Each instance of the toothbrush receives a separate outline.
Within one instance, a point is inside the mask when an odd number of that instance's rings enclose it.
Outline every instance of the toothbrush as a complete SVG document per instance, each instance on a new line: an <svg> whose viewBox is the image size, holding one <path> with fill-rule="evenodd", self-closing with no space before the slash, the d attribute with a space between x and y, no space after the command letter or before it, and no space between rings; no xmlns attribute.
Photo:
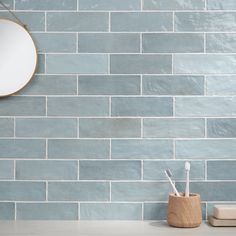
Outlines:
<svg viewBox="0 0 236 236"><path fill-rule="evenodd" d="M189 179L190 167L190 163L189 162L185 162L186 177L186 184L185 193L185 197L189 197Z"/></svg>
<svg viewBox="0 0 236 236"><path fill-rule="evenodd" d="M165 169L165 173L167 177L167 178L169 181L175 193L179 198L180 196L180 195L175 186L171 179L172 174L170 170L168 168L166 171Z"/></svg>

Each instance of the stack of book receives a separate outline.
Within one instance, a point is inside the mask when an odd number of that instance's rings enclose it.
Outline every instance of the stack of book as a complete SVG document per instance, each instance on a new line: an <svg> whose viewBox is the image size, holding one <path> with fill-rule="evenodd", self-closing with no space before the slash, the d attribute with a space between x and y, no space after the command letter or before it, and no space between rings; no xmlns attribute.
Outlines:
<svg viewBox="0 0 236 236"><path fill-rule="evenodd" d="M231 226L236 226L236 205L215 205L213 211L213 216L209 216L208 220L211 225L214 226L226 226L230 227Z"/></svg>

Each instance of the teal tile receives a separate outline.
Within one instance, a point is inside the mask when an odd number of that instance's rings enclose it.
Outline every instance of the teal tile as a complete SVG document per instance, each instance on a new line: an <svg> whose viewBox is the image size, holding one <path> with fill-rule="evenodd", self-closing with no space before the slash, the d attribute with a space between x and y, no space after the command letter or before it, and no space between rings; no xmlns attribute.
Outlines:
<svg viewBox="0 0 236 236"><path fill-rule="evenodd" d="M186 178L185 165L185 161L177 161L173 160L169 161L149 161L145 160L143 164L143 178L146 180L166 180L166 176L163 170L170 169L172 173L175 180L185 180ZM205 176L205 168L204 161L190 161L191 165L190 178L190 180L204 180Z"/></svg>
<svg viewBox="0 0 236 236"><path fill-rule="evenodd" d="M210 95L236 95L236 76L232 75L225 76L223 75L219 75L221 76L215 75L217 76L208 76L206 77L207 85L207 94Z"/></svg>
<svg viewBox="0 0 236 236"><path fill-rule="evenodd" d="M89 119L80 119L79 122L79 136L82 138L132 138L141 137L141 120L139 119L127 118L116 118L118 119L110 118L91 118Z"/></svg>
<svg viewBox="0 0 236 236"><path fill-rule="evenodd" d="M108 56L104 54L49 54L51 55L47 55L47 59L46 63L47 67L47 73L50 74L107 74L108 72Z"/></svg>
<svg viewBox="0 0 236 236"><path fill-rule="evenodd" d="M44 31L45 29L45 16L44 12L27 12L23 11L25 12L17 12L16 14L19 19L26 25L28 30L33 31ZM0 18L9 19L9 20L16 21L16 20L12 15L7 12L0 12Z"/></svg>
<svg viewBox="0 0 236 236"><path fill-rule="evenodd" d="M126 75L111 75L103 76L100 75L96 76L79 76L78 89L79 94L82 95L139 95L141 90L140 87L140 76Z"/></svg>
<svg viewBox="0 0 236 236"><path fill-rule="evenodd" d="M236 191L236 187L235 183L231 182L212 182L209 181L205 182L191 182L190 185L190 192L192 191L195 193L199 193L202 201L233 201L236 199L234 198ZM185 183L176 183L176 187L179 189L184 189L185 187Z"/></svg>
<svg viewBox="0 0 236 236"><path fill-rule="evenodd" d="M210 10L236 10L236 2L233 0L208 0L207 3L207 9Z"/></svg>
<svg viewBox="0 0 236 236"><path fill-rule="evenodd" d="M104 97L50 97L52 98L48 98L48 115L53 116L81 116L79 117L88 116L107 116L109 112L109 103L108 98Z"/></svg>
<svg viewBox="0 0 236 236"><path fill-rule="evenodd" d="M141 162L139 161L129 161L109 160L101 161L98 160L94 161L80 161L79 166L79 176L80 180L137 180L141 179Z"/></svg>
<svg viewBox="0 0 236 236"><path fill-rule="evenodd" d="M0 137L10 137L14 136L14 120L11 118L0 118Z"/></svg>
<svg viewBox="0 0 236 236"><path fill-rule="evenodd" d="M64 10L62 11L71 10L77 10L77 0L58 0L54 1L48 0L15 0L15 8L18 10Z"/></svg>
<svg viewBox="0 0 236 236"><path fill-rule="evenodd" d="M45 72L45 66L46 68L45 63L45 55L43 54L38 54L38 59L36 71L37 74L44 74ZM32 79L34 78L33 76Z"/></svg>
<svg viewBox="0 0 236 236"><path fill-rule="evenodd" d="M235 101L236 101L234 97L188 97L182 98L178 97L180 98L176 98L175 112L176 116L180 116L197 117L195 116L201 117L205 116L209 117L216 116L231 116L236 114L236 105Z"/></svg>
<svg viewBox="0 0 236 236"><path fill-rule="evenodd" d="M108 24L109 18L108 13L100 12L50 12L48 13L47 14L47 29L48 31L75 32L82 31L86 32L90 31L97 32L103 32L108 31Z"/></svg>
<svg viewBox="0 0 236 236"><path fill-rule="evenodd" d="M144 0L143 5L143 9L146 10L204 10L205 5L205 1L203 0Z"/></svg>
<svg viewBox="0 0 236 236"><path fill-rule="evenodd" d="M83 220L141 220L142 218L142 205L138 203L81 203L80 206L80 219Z"/></svg>
<svg viewBox="0 0 236 236"><path fill-rule="evenodd" d="M148 95L203 95L204 93L204 77L202 76L194 76L176 75L172 75L154 76L145 75L147 76L143 76L142 84L143 88L143 94Z"/></svg>
<svg viewBox="0 0 236 236"><path fill-rule="evenodd" d="M17 161L16 164L16 179L21 180L72 180L77 179L77 172L78 174L77 165L77 161L61 161L41 160L25 161L21 160L23 161Z"/></svg>
<svg viewBox="0 0 236 236"><path fill-rule="evenodd" d="M166 74L171 73L172 69L172 62L171 55L157 55L129 54L125 54L121 55L117 54L112 54L110 57L110 69L112 74Z"/></svg>
<svg viewBox="0 0 236 236"><path fill-rule="evenodd" d="M1 190L0 200L15 201L42 201L46 199L46 187L45 183L41 182L25 182L21 181L17 182L11 181L3 181L5 182L0 182L0 192Z"/></svg>
<svg viewBox="0 0 236 236"><path fill-rule="evenodd" d="M236 27L235 16L236 18L236 13L234 12L178 12L176 13L175 14L175 31L190 32L221 32L219 31L226 32L235 31Z"/></svg>
<svg viewBox="0 0 236 236"><path fill-rule="evenodd" d="M10 97L2 98L0 104L0 116L44 116L46 113L46 105L45 97L18 97L12 96Z"/></svg>
<svg viewBox="0 0 236 236"><path fill-rule="evenodd" d="M13 10L14 4L14 0L4 0L3 2L5 6L11 10ZM6 10L1 4L0 6L0 10Z"/></svg>
<svg viewBox="0 0 236 236"><path fill-rule="evenodd" d="M76 45L77 43L76 38L76 34L74 33L35 33L32 35L33 37L39 53L70 53L76 52Z"/></svg>
<svg viewBox="0 0 236 236"><path fill-rule="evenodd" d="M228 161L224 160L220 161L220 160L218 161L208 161L207 164L207 179L210 180L236 180L236 174L235 170L236 166L236 161Z"/></svg>
<svg viewBox="0 0 236 236"><path fill-rule="evenodd" d="M189 138L204 137L205 135L205 123L204 119L196 119L174 118L160 118L156 119L152 118L154 119L144 119L143 128L144 137L148 138L152 137L157 138Z"/></svg>
<svg viewBox="0 0 236 236"><path fill-rule="evenodd" d="M79 9L82 10L123 10L140 10L141 8L141 4L140 0L80 0L79 5Z"/></svg>
<svg viewBox="0 0 236 236"><path fill-rule="evenodd" d="M207 122L207 136L213 138L232 138L236 137L236 119L232 118L223 118L225 119L220 118L218 119L208 119Z"/></svg>
<svg viewBox="0 0 236 236"><path fill-rule="evenodd" d="M150 117L159 116L172 116L173 114L173 102L172 98L167 98L169 97L163 98L143 97L113 97L111 101L111 112L112 116L142 116L146 117L152 116Z"/></svg>
<svg viewBox="0 0 236 236"><path fill-rule="evenodd" d="M176 141L176 158L179 159L188 159L186 158L195 159L215 159L230 158L234 159L235 157L236 145L236 140L231 139L203 139L201 140L180 140Z"/></svg>
<svg viewBox="0 0 236 236"><path fill-rule="evenodd" d="M195 34L187 33L154 33L148 34L143 34L142 39L142 47L143 53L193 53L204 52L204 39L203 34L199 34L193 33Z"/></svg>
<svg viewBox="0 0 236 236"><path fill-rule="evenodd" d="M44 138L51 137L77 137L77 119L73 118L17 118L16 121L16 137L46 137Z"/></svg>
<svg viewBox="0 0 236 236"><path fill-rule="evenodd" d="M12 161L5 160L1 160L0 163L0 179L13 179L14 177L14 162Z"/></svg>
<svg viewBox="0 0 236 236"><path fill-rule="evenodd" d="M107 201L109 198L109 183L105 182L49 182L48 187L48 195L49 201Z"/></svg>
<svg viewBox="0 0 236 236"><path fill-rule="evenodd" d="M14 220L15 218L15 204L12 202L1 202L0 205L0 220Z"/></svg>
<svg viewBox="0 0 236 236"><path fill-rule="evenodd" d="M36 75L34 79L22 90L21 90L19 94L28 95L76 95L77 93L77 80L76 75Z"/></svg>
<svg viewBox="0 0 236 236"><path fill-rule="evenodd" d="M140 140L136 139L122 140L114 140L114 138L111 142L111 155L112 159L124 159L122 158L129 159L171 159L173 156L173 142L170 140L162 140L158 139L156 140L154 139L150 140L144 139Z"/></svg>
<svg viewBox="0 0 236 236"><path fill-rule="evenodd" d="M224 33L217 33L213 34L206 34L206 51L209 53L235 53L236 51L236 34Z"/></svg>
<svg viewBox="0 0 236 236"><path fill-rule="evenodd" d="M109 151L110 149L109 144L109 140L95 140L89 139L91 140L71 139L52 139L48 140L48 154L49 158L58 159L99 159L108 158L109 156Z"/></svg>
<svg viewBox="0 0 236 236"><path fill-rule="evenodd" d="M46 152L46 144L45 140L40 139L0 139L0 158L45 158Z"/></svg>
<svg viewBox="0 0 236 236"><path fill-rule="evenodd" d="M169 190L169 186L167 182L158 183L156 182L112 182L111 189L111 193L112 201L163 201L167 201L168 197Z"/></svg>
<svg viewBox="0 0 236 236"><path fill-rule="evenodd" d="M19 220L78 220L78 207L77 203L17 203L17 215L16 219Z"/></svg>
<svg viewBox="0 0 236 236"><path fill-rule="evenodd" d="M236 73L235 62L236 64L236 57L235 55L209 54L177 54L175 55L174 56L174 73L179 74L231 74Z"/></svg>
<svg viewBox="0 0 236 236"><path fill-rule="evenodd" d="M139 32L160 31L172 31L173 28L172 13L166 12L116 12L112 12L111 15L111 31L118 32Z"/></svg>
<svg viewBox="0 0 236 236"><path fill-rule="evenodd" d="M140 34L118 33L82 33L84 34L79 34L78 41L78 50L79 52L88 53L129 53L140 52Z"/></svg>

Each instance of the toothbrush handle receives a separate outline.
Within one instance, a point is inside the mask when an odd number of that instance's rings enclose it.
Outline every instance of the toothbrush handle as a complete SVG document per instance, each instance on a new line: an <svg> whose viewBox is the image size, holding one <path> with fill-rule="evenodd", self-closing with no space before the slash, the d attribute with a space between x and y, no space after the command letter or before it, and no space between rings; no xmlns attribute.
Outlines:
<svg viewBox="0 0 236 236"><path fill-rule="evenodd" d="M185 193L185 197L189 197L189 171L187 171L186 176L187 174L186 179L186 186Z"/></svg>
<svg viewBox="0 0 236 236"><path fill-rule="evenodd" d="M175 193L179 198L180 196L180 195L176 188L171 179L167 176L170 183Z"/></svg>

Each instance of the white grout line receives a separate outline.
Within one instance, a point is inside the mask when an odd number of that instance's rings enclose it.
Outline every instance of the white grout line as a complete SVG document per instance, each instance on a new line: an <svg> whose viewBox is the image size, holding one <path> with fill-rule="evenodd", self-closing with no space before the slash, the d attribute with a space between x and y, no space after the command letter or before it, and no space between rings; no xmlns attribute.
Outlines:
<svg viewBox="0 0 236 236"><path fill-rule="evenodd" d="M48 202L48 181L46 181L46 200L44 201Z"/></svg>
<svg viewBox="0 0 236 236"><path fill-rule="evenodd" d="M80 209L81 211L81 205L79 201L78 203L78 207L77 205L78 209L77 207L78 211L78 220L82 219L81 218Z"/></svg>
<svg viewBox="0 0 236 236"><path fill-rule="evenodd" d="M77 180L80 180L80 169L79 171L80 162L81 161L77 160Z"/></svg>

